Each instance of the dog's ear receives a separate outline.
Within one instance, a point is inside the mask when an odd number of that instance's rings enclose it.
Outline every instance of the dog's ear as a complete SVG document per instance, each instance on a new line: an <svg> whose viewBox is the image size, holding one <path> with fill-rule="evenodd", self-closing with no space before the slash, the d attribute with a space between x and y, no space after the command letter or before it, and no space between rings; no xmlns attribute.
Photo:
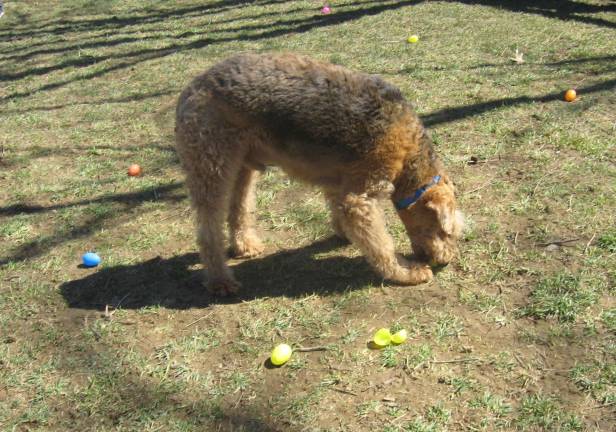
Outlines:
<svg viewBox="0 0 616 432"><path fill-rule="evenodd" d="M454 210L442 200L431 200L426 203L426 207L434 211L438 219L440 225L445 233L449 235L453 234L456 215Z"/></svg>
<svg viewBox="0 0 616 432"><path fill-rule="evenodd" d="M438 221L443 231L448 235L459 236L463 230L464 222L464 218L461 212L456 210L454 191L454 185L446 174L443 174L442 181L436 186L428 190L424 196L425 202L425 207L435 213Z"/></svg>

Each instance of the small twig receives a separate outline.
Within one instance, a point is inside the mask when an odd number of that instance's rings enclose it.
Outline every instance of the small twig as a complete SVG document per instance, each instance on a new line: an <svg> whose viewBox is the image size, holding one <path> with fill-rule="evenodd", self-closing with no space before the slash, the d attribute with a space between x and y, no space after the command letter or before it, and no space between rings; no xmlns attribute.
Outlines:
<svg viewBox="0 0 616 432"><path fill-rule="evenodd" d="M299 347L294 349L294 351L299 352L309 352L320 351L324 351L328 350L328 347L326 346L316 346L314 347Z"/></svg>
<svg viewBox="0 0 616 432"><path fill-rule="evenodd" d="M565 246L567 242L568 243L574 242L580 239L579 237L576 238L559 240L555 240L544 243L537 243L536 246L540 246L543 247L551 245Z"/></svg>
<svg viewBox="0 0 616 432"><path fill-rule="evenodd" d="M416 365L412 370L415 371L419 369L420 368L425 365L426 362L424 361L422 361Z"/></svg>
<svg viewBox="0 0 616 432"><path fill-rule="evenodd" d="M381 388L381 387L389 385L390 383L394 381L394 378L390 378L392 379L388 379L380 383L372 383L367 387L365 389L361 390L361 392L365 392L373 388Z"/></svg>
<svg viewBox="0 0 616 432"><path fill-rule="evenodd" d="M590 246L596 235L594 232L592 236L586 245L583 252L584 254L585 256L587 252L587 251Z"/></svg>
<svg viewBox="0 0 616 432"><path fill-rule="evenodd" d="M514 352L512 353L514 357L519 364L523 369L528 369L527 365L523 362L519 356Z"/></svg>
<svg viewBox="0 0 616 432"><path fill-rule="evenodd" d="M111 312L108 304L105 305L104 317L108 320L111 320L113 316L120 307L122 303L130 294L131 293L127 293L117 304L113 309ZM106 287L107 286L110 280L108 278Z"/></svg>
<svg viewBox="0 0 616 432"><path fill-rule="evenodd" d="M492 177L492 178L482 185L476 188L469 191L464 192L463 196L464 195L467 195L478 191L486 187L491 184L495 177Z"/></svg>
<svg viewBox="0 0 616 432"><path fill-rule="evenodd" d="M112 319L113 315L116 311L117 310L114 310L110 312L109 309L109 305L105 305L105 309L104 314L105 319L110 320Z"/></svg>
<svg viewBox="0 0 616 432"><path fill-rule="evenodd" d="M333 390L341 393L350 395L354 396L358 396L358 394L351 391L339 388L333 387L329 387Z"/></svg>
<svg viewBox="0 0 616 432"><path fill-rule="evenodd" d="M213 311L208 314L205 315L190 323L184 327L185 329L207 318L213 314L215 312Z"/></svg>
<svg viewBox="0 0 616 432"><path fill-rule="evenodd" d="M462 359L442 360L434 360L430 361L430 363L437 364L458 363L462 363L473 362L477 361L478 362L482 362L483 360L479 358L462 358Z"/></svg>
<svg viewBox="0 0 616 432"><path fill-rule="evenodd" d="M159 222L167 220L174 217L189 213L191 210L190 206L189 208L181 210L177 212L174 212L160 219L159 218Z"/></svg>
<svg viewBox="0 0 616 432"><path fill-rule="evenodd" d="M519 48L516 48L516 51L514 57L511 57L509 60L513 61L514 63L521 64L525 63L524 58L523 59L524 54L517 49Z"/></svg>
<svg viewBox="0 0 616 432"><path fill-rule="evenodd" d="M398 422L409 415L409 413L407 412L396 418L392 420L390 420L390 423L394 425L397 425Z"/></svg>
<svg viewBox="0 0 616 432"><path fill-rule="evenodd" d="M609 407L615 405L616 405L616 401L612 401L604 404L594 405L596 406L591 407L591 409L597 409Z"/></svg>
<svg viewBox="0 0 616 432"><path fill-rule="evenodd" d="M494 162L500 162L501 160L500 158L490 159L478 159L477 157L473 156L467 161L467 165L473 165L484 164Z"/></svg>
<svg viewBox="0 0 616 432"><path fill-rule="evenodd" d="M546 178L552 174L550 173L549 173L539 178L540 179L536 182L535 186L532 191L532 192L528 195L533 196L536 194L537 190L542 183L542 181Z"/></svg>

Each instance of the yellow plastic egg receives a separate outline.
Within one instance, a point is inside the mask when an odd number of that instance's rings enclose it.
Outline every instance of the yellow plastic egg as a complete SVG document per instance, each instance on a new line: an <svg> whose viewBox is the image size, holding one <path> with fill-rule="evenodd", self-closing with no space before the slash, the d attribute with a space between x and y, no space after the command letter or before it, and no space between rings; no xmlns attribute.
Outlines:
<svg viewBox="0 0 616 432"><path fill-rule="evenodd" d="M390 344L392 339L392 336L389 329L385 328L380 328L382 329L377 330L375 334L374 335L373 340L375 344L382 347L386 346Z"/></svg>
<svg viewBox="0 0 616 432"><path fill-rule="evenodd" d="M391 338L392 343L397 344L401 344L407 340L408 336L406 329L402 329L392 335Z"/></svg>
<svg viewBox="0 0 616 432"><path fill-rule="evenodd" d="M417 43L419 41L419 37L416 35L412 35L407 38L408 43Z"/></svg>
<svg viewBox="0 0 616 432"><path fill-rule="evenodd" d="M278 366L282 365L287 362L290 358L292 354L292 349L289 345L285 344L279 344L272 351L270 359L272 364Z"/></svg>

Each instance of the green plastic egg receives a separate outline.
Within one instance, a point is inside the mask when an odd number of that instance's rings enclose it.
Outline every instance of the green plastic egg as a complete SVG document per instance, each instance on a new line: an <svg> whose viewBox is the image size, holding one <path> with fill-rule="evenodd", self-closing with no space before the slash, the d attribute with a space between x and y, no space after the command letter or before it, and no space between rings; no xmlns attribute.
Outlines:
<svg viewBox="0 0 616 432"><path fill-rule="evenodd" d="M391 338L392 343L397 344L401 344L407 340L408 336L406 329L402 329L392 335Z"/></svg>
<svg viewBox="0 0 616 432"><path fill-rule="evenodd" d="M389 329L385 328L380 328L382 329L377 330L375 334L374 335L373 340L375 344L382 347L386 346L390 344L392 339L392 336Z"/></svg>

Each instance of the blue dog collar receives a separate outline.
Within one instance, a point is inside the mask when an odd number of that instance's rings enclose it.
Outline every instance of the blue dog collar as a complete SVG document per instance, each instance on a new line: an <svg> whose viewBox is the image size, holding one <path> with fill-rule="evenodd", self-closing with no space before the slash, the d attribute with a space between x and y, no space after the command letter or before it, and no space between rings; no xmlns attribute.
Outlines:
<svg viewBox="0 0 616 432"><path fill-rule="evenodd" d="M402 210L407 208L416 203L429 188L435 185L440 181L441 177L440 175L437 175L432 178L431 182L419 188L410 196L402 199L395 204L396 210Z"/></svg>

